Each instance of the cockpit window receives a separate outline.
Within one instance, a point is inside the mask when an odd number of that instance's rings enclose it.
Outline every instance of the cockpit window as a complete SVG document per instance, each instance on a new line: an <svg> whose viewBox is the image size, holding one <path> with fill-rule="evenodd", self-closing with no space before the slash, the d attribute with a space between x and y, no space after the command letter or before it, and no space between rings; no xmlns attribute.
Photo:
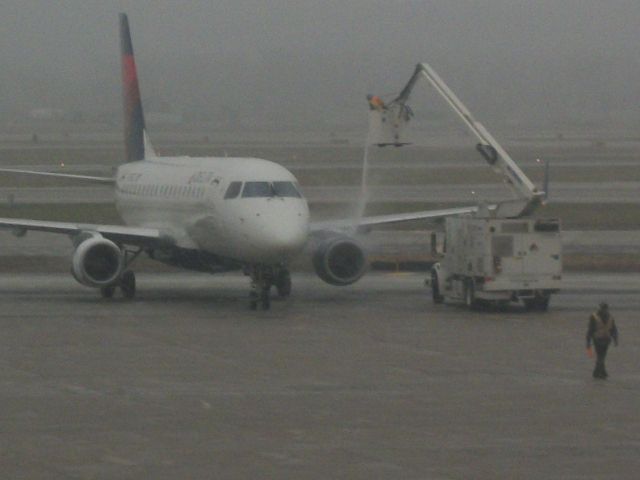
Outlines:
<svg viewBox="0 0 640 480"><path fill-rule="evenodd" d="M296 187L292 182L284 181L277 181L272 184L275 195L281 197L285 197L302 198Z"/></svg>
<svg viewBox="0 0 640 480"><path fill-rule="evenodd" d="M236 181L230 183L229 187L228 187L224 197L226 199L231 199L236 198L239 194L241 190L242 184L242 182Z"/></svg>
<svg viewBox="0 0 640 480"><path fill-rule="evenodd" d="M271 197L286 197L301 198L301 196L293 182L283 181L277 181L273 182L246 182L242 194L242 198Z"/></svg>
<svg viewBox="0 0 640 480"><path fill-rule="evenodd" d="M242 194L242 198L261 197L269 197L273 196L272 188L270 182L246 182Z"/></svg>

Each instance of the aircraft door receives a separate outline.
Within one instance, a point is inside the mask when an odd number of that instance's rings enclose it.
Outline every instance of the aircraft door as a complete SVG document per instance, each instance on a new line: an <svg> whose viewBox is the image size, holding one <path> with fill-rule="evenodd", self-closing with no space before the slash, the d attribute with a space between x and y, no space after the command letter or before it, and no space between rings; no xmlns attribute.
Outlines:
<svg viewBox="0 0 640 480"><path fill-rule="evenodd" d="M211 179L207 188L206 199L207 204L211 210L216 211L219 204L223 197L223 193L225 185L222 184L224 183L220 177L215 177Z"/></svg>

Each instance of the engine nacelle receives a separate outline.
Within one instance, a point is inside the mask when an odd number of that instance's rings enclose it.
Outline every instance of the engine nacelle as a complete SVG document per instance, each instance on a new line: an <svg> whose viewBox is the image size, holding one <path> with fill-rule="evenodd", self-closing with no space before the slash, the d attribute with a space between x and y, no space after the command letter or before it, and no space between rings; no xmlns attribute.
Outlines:
<svg viewBox="0 0 640 480"><path fill-rule="evenodd" d="M312 260L315 271L320 278L331 285L340 286L350 285L360 279L365 272L367 266L366 255L362 247L354 240L345 236L337 236L328 239L319 244L312 256Z"/></svg>
<svg viewBox="0 0 640 480"><path fill-rule="evenodd" d="M113 242L100 236L94 236L83 241L77 246L72 258L72 273L75 279L80 283L86 286L98 288L114 284L119 278L124 268L124 255L121 249Z"/></svg>

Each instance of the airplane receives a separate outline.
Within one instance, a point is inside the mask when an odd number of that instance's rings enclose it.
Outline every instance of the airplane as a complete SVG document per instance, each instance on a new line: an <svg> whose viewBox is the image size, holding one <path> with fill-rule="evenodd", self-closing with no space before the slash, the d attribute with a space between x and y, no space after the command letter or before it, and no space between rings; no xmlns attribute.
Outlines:
<svg viewBox="0 0 640 480"><path fill-rule="evenodd" d="M113 178L11 169L0 169L4 172L58 177L113 186L116 207L125 225L105 225L7 218L0 218L0 228L11 230L18 236L34 231L68 235L75 246L71 261L71 274L82 285L99 289L103 298L112 298L118 287L127 299L135 297L136 277L130 266L142 252L157 261L190 270L214 273L243 269L251 278L250 309L270 309L271 288L275 287L280 297L290 296L292 285L288 264L308 246L315 271L323 281L338 287L352 284L361 278L367 267L366 253L355 237L356 231L386 224L476 212L479 207L466 207L311 223L307 201L301 193L295 176L281 165L264 159L237 157L166 157L157 155L147 135L128 17L122 12L119 18L124 117L125 162L118 167Z"/></svg>

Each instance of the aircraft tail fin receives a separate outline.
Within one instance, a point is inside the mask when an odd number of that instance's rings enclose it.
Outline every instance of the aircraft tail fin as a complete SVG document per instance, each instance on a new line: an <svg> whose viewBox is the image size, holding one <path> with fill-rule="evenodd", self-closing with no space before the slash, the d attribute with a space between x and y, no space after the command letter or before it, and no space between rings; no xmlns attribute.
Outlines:
<svg viewBox="0 0 640 480"><path fill-rule="evenodd" d="M120 39L123 95L124 117L124 130L126 161L130 162L145 159L145 123L134 55L128 19L126 13L121 13L119 17L120 21Z"/></svg>

